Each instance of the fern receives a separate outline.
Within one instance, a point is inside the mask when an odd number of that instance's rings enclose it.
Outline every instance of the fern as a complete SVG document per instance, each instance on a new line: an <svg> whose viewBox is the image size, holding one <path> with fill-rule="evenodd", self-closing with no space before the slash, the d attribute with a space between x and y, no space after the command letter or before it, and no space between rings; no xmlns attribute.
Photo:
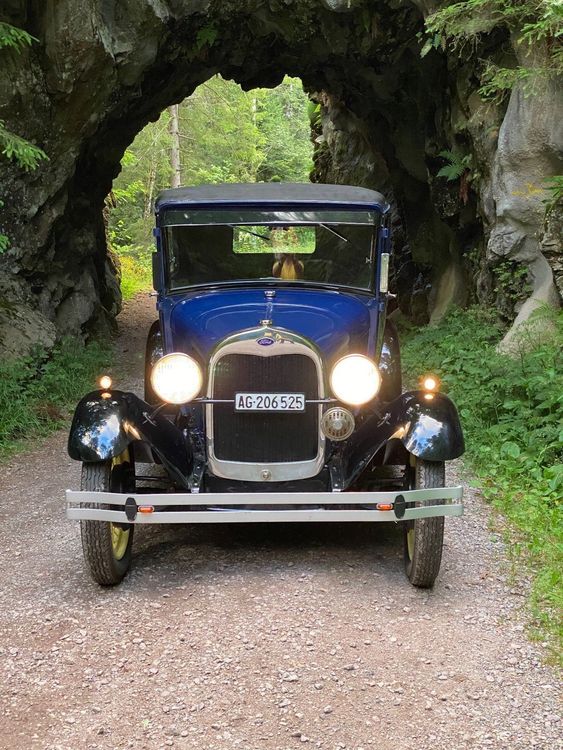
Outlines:
<svg viewBox="0 0 563 750"><path fill-rule="evenodd" d="M218 36L218 30L210 25L199 30L196 37L196 47L198 51L201 51L205 46L212 47Z"/></svg>
<svg viewBox="0 0 563 750"><path fill-rule="evenodd" d="M461 178L464 173L469 169L468 161L470 157L462 155L450 150L442 150L439 155L449 163L442 167L437 174L438 177L444 177L449 181L454 181Z"/></svg>

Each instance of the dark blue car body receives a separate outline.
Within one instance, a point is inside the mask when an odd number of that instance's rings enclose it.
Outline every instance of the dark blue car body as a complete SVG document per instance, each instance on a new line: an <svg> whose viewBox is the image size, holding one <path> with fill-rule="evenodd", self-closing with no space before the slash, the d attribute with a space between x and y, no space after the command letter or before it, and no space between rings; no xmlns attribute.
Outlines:
<svg viewBox="0 0 563 750"><path fill-rule="evenodd" d="M455 405L436 389L402 390L398 335L386 316L388 300L389 205L379 192L347 186L265 184L204 186L163 191L157 200L153 275L159 315L148 335L145 397L112 389L100 389L85 396L77 407L69 439L70 456L87 464L120 460L161 464L169 483L167 500L157 498L144 512L137 492L116 494L109 506L92 510L92 493L70 493L69 517L115 523L280 520L403 520L461 514L461 505L447 505L462 495L460 489L425 490L415 477L417 462L435 468L463 453L463 437ZM202 386L196 396L174 406L160 399L151 382L152 371L164 356L186 354L200 370ZM363 403L344 402L335 390L334 374L338 364L358 354L376 367L380 384L377 394ZM268 405L301 393L303 408L298 412L258 410L263 390ZM235 405L241 392L254 407L247 414ZM382 489L391 494L389 503L379 502ZM228 249L213 261L221 245Z"/></svg>

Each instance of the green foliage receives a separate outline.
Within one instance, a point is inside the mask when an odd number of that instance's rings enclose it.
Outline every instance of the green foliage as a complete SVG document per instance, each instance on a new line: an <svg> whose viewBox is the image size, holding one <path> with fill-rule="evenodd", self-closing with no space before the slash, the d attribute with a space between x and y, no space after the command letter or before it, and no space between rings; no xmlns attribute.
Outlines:
<svg viewBox="0 0 563 750"><path fill-rule="evenodd" d="M0 120L0 143L1 153L7 158L13 160L26 171L33 170L39 165L40 161L48 158L44 151L17 135L6 129L4 121Z"/></svg>
<svg viewBox="0 0 563 750"><path fill-rule="evenodd" d="M7 158L13 160L26 171L36 168L41 160L47 159L45 152L7 129L4 121L0 119L0 152ZM0 21L0 49L11 49L19 52L25 47L37 40L25 31Z"/></svg>
<svg viewBox="0 0 563 750"><path fill-rule="evenodd" d="M307 104L307 112L311 129L317 128L322 125L322 116L321 107L320 103L315 101L309 100Z"/></svg>
<svg viewBox="0 0 563 750"><path fill-rule="evenodd" d="M94 389L96 377L110 362L111 350L106 343L94 342L83 348L77 347L76 340L69 339L60 343L48 358L43 351L38 350L26 357L15 361L0 363L0 458L5 458L23 445L27 441L43 436L65 424L68 420L69 410L86 391Z"/></svg>
<svg viewBox="0 0 563 750"><path fill-rule="evenodd" d="M444 177L449 181L454 181L461 178L470 168L471 164L471 155L465 155L449 150L444 150L438 154L448 162L448 164L440 169L436 176Z"/></svg>
<svg viewBox="0 0 563 750"><path fill-rule="evenodd" d="M196 46L198 51L207 46L211 47L217 39L218 34L218 30L213 27L204 27L198 31L196 38Z"/></svg>
<svg viewBox="0 0 563 750"><path fill-rule="evenodd" d="M547 179L546 188L549 194L548 198L543 201L546 206L547 214L563 202L563 175L556 175Z"/></svg>
<svg viewBox="0 0 563 750"><path fill-rule="evenodd" d="M535 69L526 67L502 68L489 61L485 65L481 78L481 85L479 92L484 100L499 102L515 87L517 83L521 83L525 94L529 95L537 92L541 81L545 80L547 73L546 69Z"/></svg>
<svg viewBox="0 0 563 750"><path fill-rule="evenodd" d="M255 178L260 181L274 181L301 182L308 181L312 167L311 118L320 117L320 108L318 104L310 111L310 101L303 90L300 79L286 77L282 83L274 89L257 89L257 128L263 139L260 162Z"/></svg>
<svg viewBox="0 0 563 750"><path fill-rule="evenodd" d="M306 181L312 165L312 145L310 141L310 127L307 113L309 102L299 79L287 78L275 89L261 89L245 92L238 85L217 76L198 87L192 96L179 105L180 155L183 185L223 182L251 182L262 180ZM108 230L110 245L122 260L122 288L125 298L150 285L150 254L152 250L153 203L158 191L171 186L169 114L166 109L157 122L148 124L123 155L121 173L114 183ZM213 41L209 28L201 40L210 45Z"/></svg>
<svg viewBox="0 0 563 750"><path fill-rule="evenodd" d="M43 150L7 129L4 121L0 119L0 153L8 159L16 162L17 165L27 171L36 169L40 162L48 158ZM4 22L0 22L0 50L11 49L19 53L24 47L31 45L33 41L39 41L25 31ZM4 253L9 247L9 238L0 231L0 254ZM0 207L4 204L0 203Z"/></svg>
<svg viewBox="0 0 563 750"><path fill-rule="evenodd" d="M529 277L529 272L527 266L510 259L499 262L493 269L493 276L495 284L494 291L497 296L497 308L501 308L509 307L512 311L516 303L522 302L530 295L532 288Z"/></svg>
<svg viewBox="0 0 563 750"><path fill-rule="evenodd" d="M123 297L126 300L131 298L141 291L145 291L151 288L152 282L152 263L150 255L146 253L133 252L132 254L126 254L124 250L120 253L121 275L121 289Z"/></svg>
<svg viewBox="0 0 563 750"><path fill-rule="evenodd" d="M516 65L512 68L501 67L488 60L484 68L480 93L486 99L500 100L520 81L526 94L534 93L540 81L563 74L563 49L561 43L563 32L563 3L559 0L465 0L454 2L450 1L426 19L427 38L421 50L422 57L433 48L448 48L463 55L467 43L474 43L483 35L489 33L498 27L504 27L512 34L516 45L534 46L541 45L545 48L545 61L529 67Z"/></svg>
<svg viewBox="0 0 563 750"><path fill-rule="evenodd" d="M480 309L455 311L439 325L412 332L404 339L403 362L405 371L412 373L413 383L419 374L430 371L438 374L445 390L457 403L465 433L468 459L480 480L484 495L510 522L511 549L525 553L535 572L532 600L534 612L542 628L556 630L557 613L563 605L563 525L561 521L561 500L563 493L563 313L541 311L540 327L554 329L551 341L535 342L536 348L530 351L523 349L518 359L511 359L496 352L495 346L501 335L501 327L491 312Z"/></svg>
<svg viewBox="0 0 563 750"><path fill-rule="evenodd" d="M444 49L445 47L444 41L442 35L438 33L426 37L424 41L424 35L421 31L417 34L417 38L422 42L422 47L419 55L423 58L433 49Z"/></svg>
<svg viewBox="0 0 563 750"><path fill-rule="evenodd" d="M31 45L33 41L39 41L24 30L18 28L4 22L0 22L0 49L5 48L10 48L19 51L25 47Z"/></svg>

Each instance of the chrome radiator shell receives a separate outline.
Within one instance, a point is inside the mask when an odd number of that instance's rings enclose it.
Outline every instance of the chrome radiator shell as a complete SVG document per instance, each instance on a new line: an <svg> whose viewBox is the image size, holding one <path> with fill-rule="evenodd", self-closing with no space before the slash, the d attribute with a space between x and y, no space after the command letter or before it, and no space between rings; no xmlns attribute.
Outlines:
<svg viewBox="0 0 563 750"><path fill-rule="evenodd" d="M317 449L315 457L294 461L259 461L225 460L218 457L215 450L216 441L215 430L220 430L220 424L215 424L213 403L207 403L205 408L208 469L215 476L237 480L263 482L285 481L310 478L317 475L323 469L325 453L325 438L320 428L323 406L319 401L326 398L325 379L320 353L314 344L304 337L286 330L269 326L262 326L235 334L222 341L217 347L210 358L207 394L208 399L213 400L215 396L215 381L217 365L223 357L233 354L240 354L262 358L277 357L287 355L299 355L307 357L314 363L318 382L317 398L309 401L306 409L316 409ZM291 391L300 392L300 383L295 383ZM265 340L273 341L268 345L258 344ZM241 383L240 391L246 391L245 383ZM252 440L253 436L248 434L248 439ZM291 441L291 433L286 438Z"/></svg>

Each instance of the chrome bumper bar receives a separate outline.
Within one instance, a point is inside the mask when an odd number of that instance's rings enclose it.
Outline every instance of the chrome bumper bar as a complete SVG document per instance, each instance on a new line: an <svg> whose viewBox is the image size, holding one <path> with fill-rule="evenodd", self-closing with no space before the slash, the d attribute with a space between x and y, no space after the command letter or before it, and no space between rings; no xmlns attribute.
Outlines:
<svg viewBox="0 0 563 750"><path fill-rule="evenodd" d="M401 491L353 492L267 493L190 493L124 494L104 492L66 491L66 514L69 519L108 521L115 523L153 524L158 523L336 522L364 521L369 522L399 521L441 516L459 516L463 515L462 486ZM118 509L106 509L107 505L123 507ZM415 502L417 507L406 507Z"/></svg>

